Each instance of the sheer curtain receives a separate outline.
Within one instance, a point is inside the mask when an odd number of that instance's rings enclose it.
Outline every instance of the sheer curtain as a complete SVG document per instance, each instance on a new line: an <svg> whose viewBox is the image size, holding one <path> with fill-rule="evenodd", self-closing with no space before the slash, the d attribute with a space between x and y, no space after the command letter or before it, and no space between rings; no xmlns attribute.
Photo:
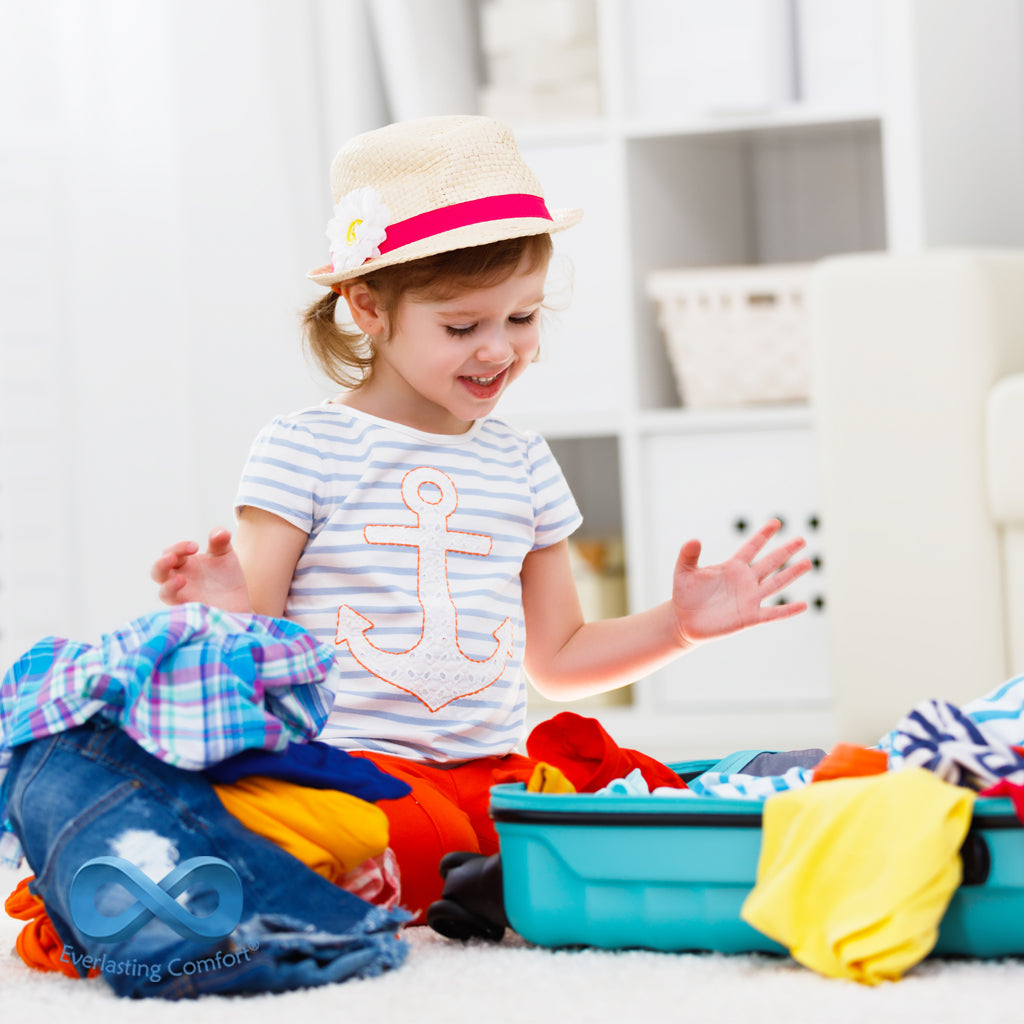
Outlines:
<svg viewBox="0 0 1024 1024"><path fill-rule="evenodd" d="M0 0L0 231L0 652L4 665L42 635L53 633L88 639L158 605L148 566L164 544L186 536L202 540L216 523L231 525L231 500L247 447L259 426L273 415L319 400L327 390L302 359L297 313L318 291L303 280L307 269L327 257L328 159L342 138L388 119L366 5L360 0L33 0Z"/></svg>

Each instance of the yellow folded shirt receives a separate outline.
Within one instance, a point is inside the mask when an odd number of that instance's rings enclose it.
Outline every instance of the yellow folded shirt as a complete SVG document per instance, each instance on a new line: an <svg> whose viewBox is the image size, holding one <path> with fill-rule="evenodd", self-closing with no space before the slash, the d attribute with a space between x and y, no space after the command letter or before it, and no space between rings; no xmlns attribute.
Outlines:
<svg viewBox="0 0 1024 1024"><path fill-rule="evenodd" d="M974 792L944 782L928 770L913 768L878 775L821 782L769 798L764 807L762 844L756 882L740 913L749 924L787 947L795 960L825 975L870 984L896 979L926 956L936 944L939 924L963 874L959 852L973 814Z"/></svg>
<svg viewBox="0 0 1024 1024"><path fill-rule="evenodd" d="M560 769L545 762L539 762L535 767L527 785L527 792L546 793L575 793L576 789Z"/></svg>
<svg viewBox="0 0 1024 1024"><path fill-rule="evenodd" d="M214 787L226 809L252 831L270 840L333 883L339 884L344 875L370 858L380 855L388 845L388 818L377 805L340 791L307 787L264 776L251 776L233 783Z"/></svg>

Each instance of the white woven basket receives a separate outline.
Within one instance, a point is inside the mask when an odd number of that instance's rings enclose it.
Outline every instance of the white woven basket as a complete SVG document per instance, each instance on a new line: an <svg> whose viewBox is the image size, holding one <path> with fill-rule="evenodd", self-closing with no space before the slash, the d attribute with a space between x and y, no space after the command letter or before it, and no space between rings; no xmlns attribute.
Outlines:
<svg viewBox="0 0 1024 1024"><path fill-rule="evenodd" d="M647 280L648 295L658 303L659 319L684 405L691 407L732 406L755 403L803 401L810 396L810 347L805 302L809 263L728 268L691 269L653 272Z"/></svg>

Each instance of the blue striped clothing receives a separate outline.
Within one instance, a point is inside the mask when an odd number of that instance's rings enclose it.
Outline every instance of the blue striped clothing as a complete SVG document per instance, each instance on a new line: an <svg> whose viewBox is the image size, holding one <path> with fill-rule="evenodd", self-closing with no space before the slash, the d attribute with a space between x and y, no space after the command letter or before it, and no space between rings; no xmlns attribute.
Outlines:
<svg viewBox="0 0 1024 1024"><path fill-rule="evenodd" d="M274 419L255 440L236 497L236 507L251 506L272 512L309 534L294 575L284 614L336 649L337 685L333 709L321 738L344 749L385 752L421 761L447 762L508 753L518 745L524 731L526 702L522 665L525 635L519 571L528 552L568 538L582 518L549 447L537 434L519 431L496 419L480 420L464 435L428 434L329 402Z"/></svg>
<svg viewBox="0 0 1024 1024"><path fill-rule="evenodd" d="M1024 675L1018 675L1011 678L987 693L959 706L959 713L980 728L988 739L1010 746L1024 745ZM901 728L899 725L880 739L877 746L892 756L896 752Z"/></svg>
<svg viewBox="0 0 1024 1024"><path fill-rule="evenodd" d="M1024 675L1017 675L983 696L962 705L961 712L983 728L986 735L1009 745L1024 745Z"/></svg>
<svg viewBox="0 0 1024 1024"><path fill-rule="evenodd" d="M779 793L805 787L811 783L813 776L813 770L797 766L788 769L783 775L767 776L759 776L736 773L732 774L709 771L688 782L689 791L685 791L697 796L711 796L725 798L748 798L764 800Z"/></svg>

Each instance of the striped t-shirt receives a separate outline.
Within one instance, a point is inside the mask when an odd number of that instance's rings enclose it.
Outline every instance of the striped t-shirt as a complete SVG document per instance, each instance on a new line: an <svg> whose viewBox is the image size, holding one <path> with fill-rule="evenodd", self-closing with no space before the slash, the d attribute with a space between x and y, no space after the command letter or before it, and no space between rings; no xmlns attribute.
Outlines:
<svg viewBox="0 0 1024 1024"><path fill-rule="evenodd" d="M422 761L460 761L512 751L522 738L527 694L521 671L525 639L520 572L525 555L569 537L582 518L550 449L537 434L519 431L496 419L480 420L460 436L428 434L330 402L273 420L254 441L236 499L236 507L254 506L276 514L309 534L287 598L286 615L337 649L334 706L320 738L343 749L385 752Z"/></svg>

